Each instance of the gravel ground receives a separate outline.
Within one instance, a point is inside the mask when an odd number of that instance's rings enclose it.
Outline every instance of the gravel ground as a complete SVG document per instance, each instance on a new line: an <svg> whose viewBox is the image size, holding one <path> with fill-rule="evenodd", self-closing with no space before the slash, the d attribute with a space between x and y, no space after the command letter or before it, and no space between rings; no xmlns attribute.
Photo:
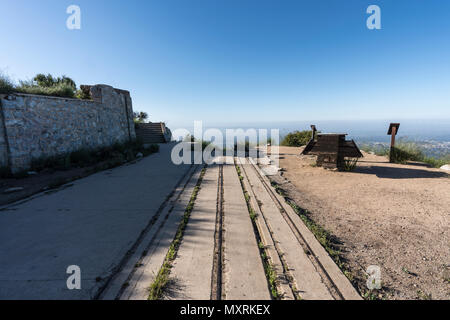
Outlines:
<svg viewBox="0 0 450 320"><path fill-rule="evenodd" d="M374 293L374 297L386 299L450 299L450 175L442 170L429 168L419 163L413 163L406 165L390 164L386 158L365 153L354 172L337 172L313 166L316 158L308 156L299 156L301 148L280 147L280 165L284 179L278 176L272 178L278 182L285 182L282 187L299 206L309 211L312 219L335 235L342 243L343 256L347 261L347 266L359 281L358 285L360 289L364 289L365 270L371 265L380 266L383 285L382 291Z"/></svg>

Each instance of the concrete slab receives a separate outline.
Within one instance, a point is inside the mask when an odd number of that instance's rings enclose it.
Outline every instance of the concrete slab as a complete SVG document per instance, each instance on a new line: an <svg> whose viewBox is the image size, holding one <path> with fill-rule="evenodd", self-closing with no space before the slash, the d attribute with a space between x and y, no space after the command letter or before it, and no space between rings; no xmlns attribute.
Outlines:
<svg viewBox="0 0 450 320"><path fill-rule="evenodd" d="M173 144L161 145L160 152L131 165L127 165L105 172L101 172L73 183L73 186L51 194L38 196L29 201L16 204L0 211L0 299L92 299L104 284L104 279L109 277L136 241L149 222L190 167L172 165L170 154ZM69 265L78 265L81 269L81 290L68 290L66 284L67 277L66 270Z"/></svg>
<svg viewBox="0 0 450 320"><path fill-rule="evenodd" d="M247 165L246 172L251 185L256 196L257 200L261 202L261 210L264 215L266 222L272 233L273 238L282 252L283 257L289 268L289 270L294 278L296 287L301 298L305 300L333 300L333 297L328 290L326 286L302 247L298 242L282 215L259 179L256 172L251 165Z"/></svg>
<svg viewBox="0 0 450 320"><path fill-rule="evenodd" d="M171 208L167 215L163 217L158 229L151 233L148 238L152 237L149 243L145 249L146 254L139 262L140 266L137 267L127 284L128 284L120 298L122 300L147 300L149 295L149 289L159 271L163 264L169 248L175 236L190 200L201 173L201 167L198 166L193 176Z"/></svg>
<svg viewBox="0 0 450 320"><path fill-rule="evenodd" d="M312 252L323 267L326 273L338 290L342 299L347 300L362 300L362 298L357 291L352 285L348 279L339 268L323 247L315 237L313 233L308 229L301 219L295 212L292 207L288 205L278 193L274 192L275 196L281 204L285 212L286 212L297 229L308 244ZM271 181L267 177L263 176L262 177L269 186Z"/></svg>
<svg viewBox="0 0 450 320"><path fill-rule="evenodd" d="M223 292L226 300L270 300L271 298L265 273L260 255L258 246L239 178L234 165L224 165L223 173L224 195L224 259L223 282Z"/></svg>
<svg viewBox="0 0 450 320"><path fill-rule="evenodd" d="M188 203L201 171L200 166L193 166L188 173L177 187L164 207L158 214L153 217L154 221L151 227L143 236L142 240L135 250L131 253L122 267L115 275L102 293L99 298L103 300L108 300L121 299L126 300L130 299L145 300L148 298L148 288L162 265L169 246L178 227L177 223L173 223L173 235L165 234L165 229L172 225L170 217L175 216L181 209L184 214L184 209Z"/></svg>
<svg viewBox="0 0 450 320"><path fill-rule="evenodd" d="M166 299L210 300L211 296L211 290L214 248L214 241L216 218L216 209L219 173L219 165L213 165L208 167L205 174L192 212L181 244L171 272L171 283L167 291Z"/></svg>
<svg viewBox="0 0 450 320"><path fill-rule="evenodd" d="M277 277L276 286L279 294L282 300L295 300L295 298L289 283L289 279L290 273L286 274L283 269L283 264L279 255L276 249L276 245L274 241L258 203L256 195L248 178L247 174L247 170L252 170L251 165L245 158L237 158L243 177L244 177L243 182L246 189L249 195L251 205L256 214L255 222L262 242L263 242L265 251L272 267Z"/></svg>

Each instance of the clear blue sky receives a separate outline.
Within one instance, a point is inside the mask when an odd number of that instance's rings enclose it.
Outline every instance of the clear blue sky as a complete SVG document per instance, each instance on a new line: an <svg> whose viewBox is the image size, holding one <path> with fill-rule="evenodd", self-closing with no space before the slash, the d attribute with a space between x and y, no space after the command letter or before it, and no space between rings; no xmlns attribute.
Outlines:
<svg viewBox="0 0 450 320"><path fill-rule="evenodd" d="M135 110L146 110L153 121L166 121L170 124L183 124L197 119L209 122L260 121L413 118L450 118L450 1L438 0L417 1L337 0L294 1L236 0L162 0L158 1L64 0L0 0L0 68L15 80L32 78L37 72L71 76L78 84L104 83L131 91ZM80 5L82 12L82 30L70 32L66 27L66 8L72 4ZM367 30L366 25L366 9L371 4L380 5L382 12L382 30Z"/></svg>

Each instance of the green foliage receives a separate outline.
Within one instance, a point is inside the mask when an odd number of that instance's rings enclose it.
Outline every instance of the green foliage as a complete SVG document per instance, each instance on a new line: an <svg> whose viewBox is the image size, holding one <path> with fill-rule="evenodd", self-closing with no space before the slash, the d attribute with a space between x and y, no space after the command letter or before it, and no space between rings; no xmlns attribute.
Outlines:
<svg viewBox="0 0 450 320"><path fill-rule="evenodd" d="M76 84L72 79L65 76L60 77L56 78L49 74L47 75L39 74L34 77L32 81L21 81L19 86L16 88L16 92L39 95L54 96L61 97L74 98L76 93Z"/></svg>
<svg viewBox="0 0 450 320"><path fill-rule="evenodd" d="M75 96L77 99L86 100L90 100L92 99L89 86L82 86L79 88L81 89L76 91Z"/></svg>
<svg viewBox="0 0 450 320"><path fill-rule="evenodd" d="M135 123L145 123L149 116L148 115L146 112L142 112L143 111L139 112L134 112L133 115L133 119Z"/></svg>
<svg viewBox="0 0 450 320"><path fill-rule="evenodd" d="M362 298L363 296L364 300L373 301L380 300L380 299L376 291L372 290L366 290L362 295Z"/></svg>
<svg viewBox="0 0 450 320"><path fill-rule="evenodd" d="M73 91L77 90L76 89L76 84L71 78L64 76L55 78L50 74L46 75L42 74L37 74L33 79L33 84L44 88L49 88L61 85L72 88Z"/></svg>
<svg viewBox="0 0 450 320"><path fill-rule="evenodd" d="M273 298L276 300L280 299L280 295L277 290L277 276L273 266L268 257L264 244L261 240L258 228L256 224L257 215L252 206L250 196L245 186L244 182L244 178L242 174L241 168L237 165L235 165L236 170L241 183L241 187L245 198L248 210L252 223L258 243L258 245L266 276L270 289Z"/></svg>
<svg viewBox="0 0 450 320"><path fill-rule="evenodd" d="M409 161L414 161L423 162L428 164L434 167L438 168L450 162L450 155L445 156L440 158L429 157L425 156L421 149L416 143L412 142L399 142L394 149L393 147L391 158L394 163L406 164Z"/></svg>
<svg viewBox="0 0 450 320"><path fill-rule="evenodd" d="M190 216L194 207L200 188L203 179L206 171L204 168L201 173L198 181L196 186L193 191L191 198L187 206L182 220L178 227L175 237L170 246L163 265L159 271L149 289L149 293L148 300L157 300L161 298L166 287L168 283L173 263L175 259L182 240L184 235L185 229L189 221Z"/></svg>
<svg viewBox="0 0 450 320"><path fill-rule="evenodd" d="M346 266L343 260L342 253L339 248L339 245L336 238L327 230L315 222L310 216L308 211L298 206L293 200L289 199L287 195L281 187L277 183L273 182L271 184L275 189L278 194L285 198L285 200L293 209L307 227L314 235L330 256L335 262L338 266L352 283L355 281L354 277L350 270L347 270Z"/></svg>
<svg viewBox="0 0 450 320"><path fill-rule="evenodd" d="M359 159L357 158L346 159L348 158L344 159L343 168L343 170L349 172L354 171L354 170L356 167Z"/></svg>
<svg viewBox="0 0 450 320"><path fill-rule="evenodd" d="M53 86L47 87L38 86L31 82L24 82L22 81L18 87L16 87L14 91L19 93L39 95L48 96L62 97L69 98L75 98L75 92L74 88L70 85L65 83L60 83Z"/></svg>
<svg viewBox="0 0 450 320"><path fill-rule="evenodd" d="M428 294L422 291L423 290L418 290L417 293L418 298L421 300L432 300L432 295L430 294Z"/></svg>
<svg viewBox="0 0 450 320"><path fill-rule="evenodd" d="M421 161L422 161L432 166L432 167L439 168L445 165L450 163L450 155L448 155L441 158L426 157L423 157Z"/></svg>
<svg viewBox="0 0 450 320"><path fill-rule="evenodd" d="M10 79L6 76L0 73L0 94L8 94L13 92L14 90L14 85Z"/></svg>
<svg viewBox="0 0 450 320"><path fill-rule="evenodd" d="M312 138L312 131L296 131L292 133L290 133L285 137L281 143L282 146L299 147L307 145L308 143Z"/></svg>
<svg viewBox="0 0 450 320"><path fill-rule="evenodd" d="M76 84L72 79L65 76L55 78L49 74L48 75L38 74L30 81L20 81L18 86L14 85L8 77L0 75L0 93L6 94L13 93L19 93L60 97L71 98L78 97L76 88ZM80 97L84 97L80 92Z"/></svg>
<svg viewBox="0 0 450 320"><path fill-rule="evenodd" d="M441 157L432 157L426 156L421 148L417 143L409 141L400 140L396 145L392 152L392 159L394 163L405 164L409 161L413 161L422 162L428 164L433 167L438 168L446 164L450 163L450 155L446 155ZM362 147L362 151L368 152L372 152L379 156L390 156L390 148L383 146L372 146L366 145Z"/></svg>
<svg viewBox="0 0 450 320"><path fill-rule="evenodd" d="M46 77L44 74L38 74L34 77L33 81L37 83L38 86L45 87L50 87L54 85L55 83L55 82L52 76L49 73Z"/></svg>
<svg viewBox="0 0 450 320"><path fill-rule="evenodd" d="M401 163L403 164L409 161L421 161L424 157L423 153L417 145L413 142L401 142L396 145L391 151L391 158L394 163Z"/></svg>
<svg viewBox="0 0 450 320"><path fill-rule="evenodd" d="M36 158L32 160L31 165L32 170L39 172L45 169L63 170L67 170L74 167L83 168L104 162L104 165L100 165L95 171L98 171L119 166L125 162L135 160L138 153L142 153L144 157L159 151L159 146L155 145L145 148L141 140L135 140L135 141L123 143L117 143L109 147L105 147L96 149L91 149L83 148L67 154L49 157Z"/></svg>

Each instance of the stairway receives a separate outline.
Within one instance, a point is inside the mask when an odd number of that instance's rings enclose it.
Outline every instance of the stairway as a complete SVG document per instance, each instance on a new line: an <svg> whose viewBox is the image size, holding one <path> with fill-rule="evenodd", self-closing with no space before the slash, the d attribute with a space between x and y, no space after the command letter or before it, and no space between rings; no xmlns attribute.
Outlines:
<svg viewBox="0 0 450 320"><path fill-rule="evenodd" d="M164 123L143 123L141 124L136 124L136 134L137 138L142 139L145 144L166 143L166 140L164 135L165 127Z"/></svg>

